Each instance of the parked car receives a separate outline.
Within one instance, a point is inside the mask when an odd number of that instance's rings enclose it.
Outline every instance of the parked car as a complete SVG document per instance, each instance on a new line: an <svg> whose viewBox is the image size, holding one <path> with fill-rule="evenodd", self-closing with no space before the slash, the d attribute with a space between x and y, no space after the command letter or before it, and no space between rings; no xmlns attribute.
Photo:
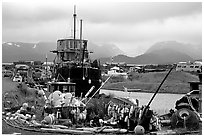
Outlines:
<svg viewBox="0 0 204 137"><path fill-rule="evenodd" d="M2 71L2 76L5 77L12 77L13 76L13 72L10 70L5 70L7 69L3 70Z"/></svg>

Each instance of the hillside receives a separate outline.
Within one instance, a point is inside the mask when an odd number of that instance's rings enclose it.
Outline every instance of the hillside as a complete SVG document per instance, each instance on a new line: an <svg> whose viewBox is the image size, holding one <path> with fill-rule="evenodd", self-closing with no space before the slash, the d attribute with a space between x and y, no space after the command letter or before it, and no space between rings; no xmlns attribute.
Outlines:
<svg viewBox="0 0 204 137"><path fill-rule="evenodd" d="M175 41L165 41L163 42L158 42L152 45L145 53L151 53L158 50L161 51L161 50L165 50L167 49L176 51L190 56L191 57L195 59L201 59L202 57L202 46L201 42L200 44L188 44Z"/></svg>
<svg viewBox="0 0 204 137"><path fill-rule="evenodd" d="M156 50L149 53L147 53L140 55L136 57L129 57L125 55L120 55L113 57L113 62L126 62L128 64L170 64L177 63L183 61L191 61L195 60L188 55L180 52L179 52L169 49L164 49L166 50L160 49L162 50ZM102 58L100 59L101 63L111 62L111 58Z"/></svg>
<svg viewBox="0 0 204 137"><path fill-rule="evenodd" d="M141 89L142 91L149 92L155 92L161 82L167 73L167 71L163 72L159 72L155 73L156 72L144 73L132 73L131 76L132 80L129 79L125 80L124 79L119 82L110 82L111 80L102 88L107 89L123 90L123 86L127 87L129 89ZM177 94L186 93L190 91L189 81L199 81L198 76L185 72L178 72L174 70L173 70L167 78L163 85L162 86L159 92L162 93L173 93Z"/></svg>
<svg viewBox="0 0 204 137"><path fill-rule="evenodd" d="M188 62L189 61L193 61L197 59L201 59L202 57L202 46L200 45L194 45L181 43L174 41L166 41L164 42L160 42L156 43L149 48L144 54L134 57L129 57L125 55L120 55L113 57L113 62L125 62L129 64L169 64L176 63L184 61ZM101 63L110 62L110 57L108 58L104 58L100 59L101 61Z"/></svg>
<svg viewBox="0 0 204 137"><path fill-rule="evenodd" d="M129 64L166 64L171 63L169 64L176 63L182 61L192 61L196 59L201 59L202 53L202 46L198 45L195 45L185 44L173 41L167 41L165 42L159 42L151 46L151 48L147 50L148 51L143 54L135 57L129 57L123 54L125 53L119 49L116 45L112 44L101 44L101 45L90 42L88 44L88 49L94 53L90 54L90 56L92 60L96 59L100 59L101 64L112 61L115 62L125 62ZM5 62L13 62L19 60L36 60L45 61L46 53L49 61L53 61L56 55L56 54L51 53L50 51L56 49L56 42L42 42L34 43L14 42L7 42L2 44L2 61Z"/></svg>
<svg viewBox="0 0 204 137"><path fill-rule="evenodd" d="M88 45L88 50L94 52L90 55L91 59L97 59L107 57L117 56L119 54L123 54L125 53L116 46L117 45L111 44L107 44L109 43L99 45L92 42L89 42Z"/></svg>
<svg viewBox="0 0 204 137"><path fill-rule="evenodd" d="M36 60L45 61L46 55L47 53L48 61L53 61L53 60L55 56L54 54L50 52L51 50L55 49L55 47L56 43L52 42L45 42L33 43L15 42L7 42L2 44L2 62L12 62L20 60Z"/></svg>
<svg viewBox="0 0 204 137"><path fill-rule="evenodd" d="M171 49L159 49L148 53L146 53L135 58L136 65L137 64L170 64L177 63L183 61L191 61L195 60L188 55L184 53L179 52Z"/></svg>

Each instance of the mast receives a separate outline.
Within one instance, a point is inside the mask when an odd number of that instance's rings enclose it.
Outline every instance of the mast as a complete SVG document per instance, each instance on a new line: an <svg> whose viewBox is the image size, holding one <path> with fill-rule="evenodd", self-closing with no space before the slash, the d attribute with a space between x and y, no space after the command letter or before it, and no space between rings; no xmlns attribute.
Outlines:
<svg viewBox="0 0 204 137"><path fill-rule="evenodd" d="M74 21L74 50L76 47L76 41L75 43L76 35L76 5L74 5L74 15L73 13Z"/></svg>
<svg viewBox="0 0 204 137"><path fill-rule="evenodd" d="M82 49L82 18L80 21L80 45Z"/></svg>
<svg viewBox="0 0 204 137"><path fill-rule="evenodd" d="M82 56L81 60L82 64L82 68L83 68L83 64L84 54L84 48L82 42L83 44L82 37L82 18L80 21L80 47L82 51Z"/></svg>
<svg viewBox="0 0 204 137"><path fill-rule="evenodd" d="M83 75L82 79L85 80L84 73L84 68L83 67L84 67L83 63L84 57L84 48L82 42L83 44L82 35L82 18L80 21L80 47L82 51L81 65L82 65Z"/></svg>
<svg viewBox="0 0 204 137"><path fill-rule="evenodd" d="M46 79L47 77L47 70L48 72L47 67L48 69L47 60L47 52L46 55Z"/></svg>

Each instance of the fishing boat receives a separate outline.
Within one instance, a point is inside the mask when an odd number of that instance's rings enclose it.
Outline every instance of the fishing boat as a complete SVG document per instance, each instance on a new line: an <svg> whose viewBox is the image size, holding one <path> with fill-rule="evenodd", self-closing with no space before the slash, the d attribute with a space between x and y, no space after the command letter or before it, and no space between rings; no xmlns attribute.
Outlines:
<svg viewBox="0 0 204 137"><path fill-rule="evenodd" d="M76 11L74 7L74 12L73 16L74 20L74 26L73 30L74 36L73 38L66 38L57 40L57 49L50 52L52 52L56 54L56 56L54 61L55 67L54 66L55 74L55 79L58 81L65 82L69 81L70 82L76 83L76 91L75 96L80 97L84 97L91 87L94 86L93 92L89 94L91 95L90 96L100 87L102 83L101 76L101 71L99 62L95 59L92 63L89 57L90 52L88 51L87 46L88 40L82 39L82 20L80 20L80 38L76 38Z"/></svg>

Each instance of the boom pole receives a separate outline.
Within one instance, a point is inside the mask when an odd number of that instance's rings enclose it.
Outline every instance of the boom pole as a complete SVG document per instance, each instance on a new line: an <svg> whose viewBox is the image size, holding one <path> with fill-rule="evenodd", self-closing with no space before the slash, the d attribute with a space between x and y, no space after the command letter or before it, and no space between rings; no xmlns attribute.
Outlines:
<svg viewBox="0 0 204 137"><path fill-rule="evenodd" d="M154 94L147 105L147 107L146 105L143 111L139 122L140 125L143 121L144 116L145 118L144 114L145 116L146 111L149 107L154 98L160 89L166 79L172 70L173 70L174 66L175 65L173 65L162 81Z"/></svg>

